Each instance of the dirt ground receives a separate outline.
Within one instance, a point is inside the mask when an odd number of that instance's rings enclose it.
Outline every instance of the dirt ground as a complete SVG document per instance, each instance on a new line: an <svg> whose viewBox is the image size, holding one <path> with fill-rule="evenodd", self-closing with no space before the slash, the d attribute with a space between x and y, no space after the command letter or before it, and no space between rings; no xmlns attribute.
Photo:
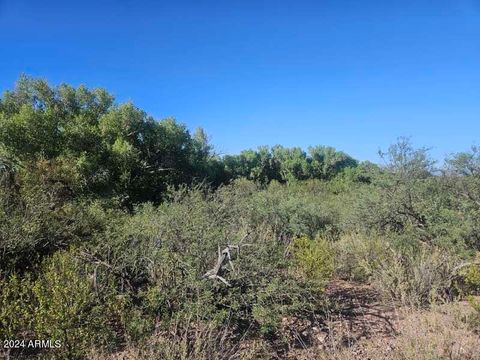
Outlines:
<svg viewBox="0 0 480 360"><path fill-rule="evenodd" d="M305 323L303 328L294 322L284 319L285 325L299 340L297 345L278 358L301 359L444 359L480 359L480 336L473 331L469 325L472 309L466 301L437 305L429 309L415 309L385 302L372 286L344 281L333 281L326 291L331 302L326 320L319 326L309 326Z"/></svg>

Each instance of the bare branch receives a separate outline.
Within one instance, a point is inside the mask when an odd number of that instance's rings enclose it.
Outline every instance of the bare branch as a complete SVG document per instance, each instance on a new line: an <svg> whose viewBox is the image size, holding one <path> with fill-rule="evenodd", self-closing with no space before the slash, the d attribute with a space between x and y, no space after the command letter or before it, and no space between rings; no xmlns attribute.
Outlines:
<svg viewBox="0 0 480 360"><path fill-rule="evenodd" d="M232 261L232 251L236 249L238 257L240 253L240 246L249 246L250 244L241 245L244 240L251 234L247 233L240 241L237 245L228 245L222 250L220 250L220 246L218 246L218 254L217 261L214 267L206 272L201 278L208 279L218 279L226 285L231 287L230 283L221 276L222 271L225 264L227 261L230 266L235 273L235 268Z"/></svg>

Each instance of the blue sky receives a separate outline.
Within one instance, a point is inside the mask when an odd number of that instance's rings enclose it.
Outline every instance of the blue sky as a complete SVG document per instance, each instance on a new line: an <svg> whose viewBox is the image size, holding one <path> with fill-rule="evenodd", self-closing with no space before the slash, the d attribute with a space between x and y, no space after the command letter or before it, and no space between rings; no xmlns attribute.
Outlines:
<svg viewBox="0 0 480 360"><path fill-rule="evenodd" d="M331 145L360 159L378 160L377 149L384 149L399 136L411 136L416 145L431 147L433 157L440 158L479 143L480 125L480 0L387 1L359 0L275 1L181 1L87 0L79 1L41 0L0 0L0 90L12 88L20 73L47 78L53 85L63 82L105 87L114 94L119 102L130 100L156 118L173 116L192 129L201 126L205 128L218 152L226 154L261 145L281 144L287 146Z"/></svg>

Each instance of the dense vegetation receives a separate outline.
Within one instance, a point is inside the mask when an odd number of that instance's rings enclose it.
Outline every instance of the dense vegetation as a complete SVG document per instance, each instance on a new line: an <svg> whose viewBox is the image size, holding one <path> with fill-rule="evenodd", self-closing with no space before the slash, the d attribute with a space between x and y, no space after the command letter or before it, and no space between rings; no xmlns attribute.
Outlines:
<svg viewBox="0 0 480 360"><path fill-rule="evenodd" d="M53 358L87 358L135 347L142 358L227 358L236 354L244 358L263 358L274 349L278 356L296 344L279 330L283 319L293 317L320 323L330 304L324 288L333 277L374 284L386 297L405 304L423 307L436 302L477 294L480 290L480 148L451 156L441 168L429 158L427 149L414 149L408 140L401 139L384 153L385 165L360 162L330 147L295 148L265 147L222 157L215 153L201 128L191 135L187 128L173 119L157 121L130 103L118 105L106 90L62 85L53 88L44 81L22 76L13 91L6 91L0 101L0 339L60 339L62 348L49 350L5 350L5 356L45 356ZM227 255L215 273L211 271L223 249ZM254 338L256 345L243 350L242 341ZM471 301L480 314L480 306L472 296ZM480 319L471 326L480 330Z"/></svg>

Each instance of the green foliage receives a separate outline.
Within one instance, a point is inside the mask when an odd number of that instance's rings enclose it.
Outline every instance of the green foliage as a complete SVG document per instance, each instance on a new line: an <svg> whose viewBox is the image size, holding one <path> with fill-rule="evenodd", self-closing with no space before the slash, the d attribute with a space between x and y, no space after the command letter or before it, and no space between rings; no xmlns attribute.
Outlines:
<svg viewBox="0 0 480 360"><path fill-rule="evenodd" d="M264 223L271 224L273 230L279 239L288 239L297 236L306 235L313 238L318 234L329 236L334 236L337 229L340 225L342 209L342 204L337 203L337 198L342 196L329 193L324 184L318 181L313 181L303 184L291 184L285 186L273 181L265 190L259 191L253 195L251 204L249 204L251 221L258 225Z"/></svg>
<svg viewBox="0 0 480 360"><path fill-rule="evenodd" d="M374 271L379 267L381 263L385 262L389 251L389 246L386 239L374 234L367 235L357 234L346 234L333 244L335 251L335 273L341 278L359 281L369 281L373 275Z"/></svg>
<svg viewBox="0 0 480 360"><path fill-rule="evenodd" d="M115 338L115 330L111 325L114 313L113 309L118 301L113 295L112 289L104 284L100 286L94 286L94 279L81 271L81 267L73 255L74 251L67 252L57 252L51 257L46 259L43 263L36 279L32 280L28 275L22 278L16 275L11 275L0 282L0 302L1 306L0 315L0 338L5 339L29 340L36 339L59 341L62 345L54 350L47 350L43 355L49 358L82 358L93 347L111 349L117 342ZM127 314L129 310L122 306L122 312Z"/></svg>
<svg viewBox="0 0 480 360"><path fill-rule="evenodd" d="M117 288L131 294L142 313L137 314L140 324L148 318L160 328L167 328L174 319L204 321L222 326L226 324L235 325L239 334L248 329L258 331L262 334L271 334L279 326L281 318L289 314L305 316L307 312L315 312L315 301L322 302L322 288L327 281L326 276L331 270L325 270L322 279L314 278L291 270L290 259L286 257L288 242L281 242L273 229L278 225L267 220L257 222L248 209L255 212L255 187L252 183L239 182L212 193L201 187L192 190L182 189L170 193L170 202L157 207L147 205L137 209L135 215L121 218L113 222L97 240L85 248L84 252L89 254L88 258L107 265L98 267L97 276L99 280L111 273ZM211 268L217 257L217 248L230 244L236 244L245 233L250 234L238 253L232 252L234 267L226 264L221 274L232 286L227 286L219 281L201 278L206 271ZM141 338L142 329L138 336L130 335L136 339ZM321 253L315 253L318 260ZM324 263L326 269L331 265ZM136 332L128 329L127 333Z"/></svg>
<svg viewBox="0 0 480 360"><path fill-rule="evenodd" d="M470 304L474 311L473 315L470 319L470 323L474 330L478 333L480 333L480 299L477 298L479 297L469 296L468 299L469 304Z"/></svg>
<svg viewBox="0 0 480 360"><path fill-rule="evenodd" d="M157 202L162 199L163 192L169 184L190 183L196 178L219 181L208 176L222 176L205 136L193 138L185 127L171 118L158 122L130 103L115 105L112 96L102 89L89 90L82 85L76 89L64 84L52 89L45 81L22 77L13 91L5 93L0 104L0 142L10 153L24 161L35 161L41 158L48 160L63 160L69 162L74 175L82 185L82 194L93 193L100 196L118 196L126 207L130 207L135 203L149 200ZM210 172L210 162L213 168Z"/></svg>
<svg viewBox="0 0 480 360"><path fill-rule="evenodd" d="M357 166L358 162L348 155L342 152L336 151L336 149L331 147L318 146L309 148L313 178L317 178L329 180L333 178L345 169L354 168Z"/></svg>
<svg viewBox="0 0 480 360"><path fill-rule="evenodd" d="M428 149L424 148L415 149L412 145L410 139L406 138L399 138L397 142L391 145L385 153L381 152L379 153L387 162L386 167L390 172L403 180L425 178L431 176L434 170L433 167L435 163L429 156Z"/></svg>
<svg viewBox="0 0 480 360"><path fill-rule="evenodd" d="M321 238L317 238L312 240L305 236L295 238L292 244L292 255L294 260L295 268L299 270L303 276L314 281L326 284L332 275L333 269L333 251L331 246L328 242Z"/></svg>
<svg viewBox="0 0 480 360"><path fill-rule="evenodd" d="M445 185L452 194L452 201L451 206L461 219L461 225L459 234L465 241L468 246L480 251L480 195L480 148L474 146L471 151L457 154L446 161L446 172L448 176L445 176Z"/></svg>
<svg viewBox="0 0 480 360"><path fill-rule="evenodd" d="M32 287L32 292L35 297L34 330L37 337L41 339L51 339L60 340L62 345L57 353L70 358L83 356L89 348L96 345L105 345L112 340L113 333L108 329L105 309L98 300L97 293L92 280L82 273L72 253L57 252L54 256L46 261L41 274Z"/></svg>
<svg viewBox="0 0 480 360"><path fill-rule="evenodd" d="M32 355L66 358L86 358L91 350L110 353L129 346L144 350L148 341L160 358L213 358L220 350L227 356L237 354L239 340L249 338L264 345L281 340L280 329L284 318L319 319L323 313L325 287L332 276L372 283L387 297L409 304L423 306L461 294L480 291L480 274L476 265L464 266L480 248L480 150L476 148L448 159L442 172L436 170L426 148L415 149L407 139L401 139L382 154L386 164L360 163L341 151L322 146L307 148L264 147L222 157L217 156L202 128L191 135L186 127L170 118L158 121L131 103L117 104L105 90L63 85L52 87L42 80L21 77L13 91L7 91L0 100L0 336L14 338L49 338L62 341L63 347L55 352L40 351ZM223 248L231 251L213 277L211 272Z"/></svg>
<svg viewBox="0 0 480 360"><path fill-rule="evenodd" d="M479 252L471 263L467 263L467 266L460 270L461 284L460 286L462 291L467 294L480 294L480 253Z"/></svg>
<svg viewBox="0 0 480 360"><path fill-rule="evenodd" d="M230 177L236 178L241 177L245 177L251 180L264 184L274 180L282 182L290 182L299 180L314 179L321 179L328 180L333 178L340 174L347 169L354 168L358 165L356 160L344 153L337 151L331 147L318 146L309 148L309 155L299 147L291 148L287 148L277 145L271 148L265 147L259 147L257 151L251 150L242 151L239 155L233 156L225 156L224 160L225 168Z"/></svg>
<svg viewBox="0 0 480 360"><path fill-rule="evenodd" d="M66 248L71 244L83 242L96 232L102 230L105 219L104 212L97 203L74 199L74 194L71 187L69 166L55 161L40 160L24 168L19 168L11 179L11 185L7 188L0 189L0 272L13 272L17 270L28 270L36 267L44 256L49 255L57 250Z"/></svg>
<svg viewBox="0 0 480 360"><path fill-rule="evenodd" d="M27 338L31 330L33 309L32 306L31 282L29 278L21 278L16 275L11 275L8 277L0 280L0 339L17 339L19 340Z"/></svg>
<svg viewBox="0 0 480 360"><path fill-rule="evenodd" d="M398 301L408 305L421 306L440 300L450 299L457 293L453 281L454 270L460 261L459 256L452 251L416 242L408 242L402 237L391 233L389 237L371 234L367 235L352 234L341 238L335 245L336 253L336 270L338 275L344 278L370 282L374 283L387 299Z"/></svg>
<svg viewBox="0 0 480 360"><path fill-rule="evenodd" d="M279 145L277 145L271 149L273 159L277 161L279 165L279 171L280 179L287 181L304 180L311 177L311 165L307 158L306 152L299 148L285 148Z"/></svg>
<svg viewBox="0 0 480 360"><path fill-rule="evenodd" d="M476 266L472 265L465 271L464 276L464 280L466 284L470 290L470 292L474 292L479 293L480 291L480 269L478 265Z"/></svg>

